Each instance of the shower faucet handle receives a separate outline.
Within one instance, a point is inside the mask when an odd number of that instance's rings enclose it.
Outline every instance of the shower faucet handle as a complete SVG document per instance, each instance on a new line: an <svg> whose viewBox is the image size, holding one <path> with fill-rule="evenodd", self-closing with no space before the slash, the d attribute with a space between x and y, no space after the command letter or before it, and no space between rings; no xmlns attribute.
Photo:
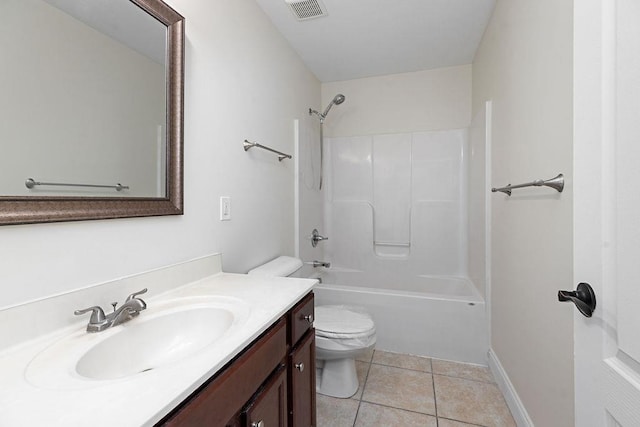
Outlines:
<svg viewBox="0 0 640 427"><path fill-rule="evenodd" d="M318 231L317 229L313 229L311 239L312 247L316 247L319 241L328 240L328 237L321 236Z"/></svg>

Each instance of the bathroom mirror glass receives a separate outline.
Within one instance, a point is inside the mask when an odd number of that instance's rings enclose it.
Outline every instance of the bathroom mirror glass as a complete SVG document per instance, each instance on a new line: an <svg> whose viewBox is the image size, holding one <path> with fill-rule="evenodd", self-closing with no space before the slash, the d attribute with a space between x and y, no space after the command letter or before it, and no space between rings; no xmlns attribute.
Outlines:
<svg viewBox="0 0 640 427"><path fill-rule="evenodd" d="M184 18L160 0L1 0L0 13L6 18L0 36L0 50L5 58L1 82L0 112L3 124L0 128L0 224L10 224L177 214L182 214L182 123Z"/></svg>

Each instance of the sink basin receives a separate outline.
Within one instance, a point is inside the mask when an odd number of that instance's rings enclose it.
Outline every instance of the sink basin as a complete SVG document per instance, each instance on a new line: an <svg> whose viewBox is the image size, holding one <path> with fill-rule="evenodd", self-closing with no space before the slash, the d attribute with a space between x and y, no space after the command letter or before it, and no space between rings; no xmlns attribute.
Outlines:
<svg viewBox="0 0 640 427"><path fill-rule="evenodd" d="M26 379L34 385L47 388L79 388L90 387L97 382L122 379L174 365L214 348L214 344L232 335L233 330L242 325L248 316L248 309L242 301L226 297L199 297L173 300L157 304L149 303L148 308L131 321L97 333L89 333L77 330L46 348L31 361L25 373Z"/></svg>
<svg viewBox="0 0 640 427"><path fill-rule="evenodd" d="M110 336L94 346L81 357L76 366L76 372L82 376L94 379L112 379L124 377L153 369L189 356L218 340L232 325L235 316L229 309L215 307L198 307L161 315L145 321L125 323L120 332Z"/></svg>

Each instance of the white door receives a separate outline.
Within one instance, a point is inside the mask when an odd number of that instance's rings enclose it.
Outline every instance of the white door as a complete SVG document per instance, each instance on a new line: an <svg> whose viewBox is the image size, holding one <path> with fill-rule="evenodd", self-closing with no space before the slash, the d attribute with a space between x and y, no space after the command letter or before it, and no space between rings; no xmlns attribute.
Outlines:
<svg viewBox="0 0 640 427"><path fill-rule="evenodd" d="M574 286L579 282L589 282L595 290L597 305L592 318L585 318L576 311L574 319L575 331L575 395L576 427L613 426L640 427L640 0L575 0L574 5Z"/></svg>

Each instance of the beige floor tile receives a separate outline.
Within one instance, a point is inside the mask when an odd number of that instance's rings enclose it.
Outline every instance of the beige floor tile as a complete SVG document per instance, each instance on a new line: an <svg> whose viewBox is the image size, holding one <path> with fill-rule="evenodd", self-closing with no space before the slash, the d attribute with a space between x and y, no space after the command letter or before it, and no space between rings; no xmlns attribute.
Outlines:
<svg viewBox="0 0 640 427"><path fill-rule="evenodd" d="M372 363L408 369L418 370L425 372L431 372L431 359L429 358L388 352L376 350L374 353Z"/></svg>
<svg viewBox="0 0 640 427"><path fill-rule="evenodd" d="M317 394L316 397L317 423L317 427L353 427L358 409L359 401L351 399L339 399Z"/></svg>
<svg viewBox="0 0 640 427"><path fill-rule="evenodd" d="M368 363L356 360L355 362L356 366L356 370L359 383L359 387L355 395L350 398L360 400L362 396L363 391L370 364Z"/></svg>
<svg viewBox="0 0 640 427"><path fill-rule="evenodd" d="M374 352L374 348L372 347L366 352L357 357L356 360L366 362L371 362Z"/></svg>
<svg viewBox="0 0 640 427"><path fill-rule="evenodd" d="M488 367L476 365L454 362L436 359L432 359L432 365L433 373L436 374L481 381L490 382L495 382L492 374Z"/></svg>
<svg viewBox="0 0 640 427"><path fill-rule="evenodd" d="M475 427L478 426L474 424L470 424L458 421L446 419L438 417L438 426L441 427Z"/></svg>
<svg viewBox="0 0 640 427"><path fill-rule="evenodd" d="M438 413L441 417L489 427L504 427L511 426L515 427L515 423L500 391L495 384L437 375L434 375L435 389Z"/></svg>
<svg viewBox="0 0 640 427"><path fill-rule="evenodd" d="M355 427L385 426L420 427L437 427L437 422L435 417L423 414L363 402L360 407L356 420Z"/></svg>
<svg viewBox="0 0 640 427"><path fill-rule="evenodd" d="M435 415L435 405L432 382L432 375L428 373L381 365L372 364L365 385L362 400L371 403L377 403L397 408L428 414Z"/></svg>

